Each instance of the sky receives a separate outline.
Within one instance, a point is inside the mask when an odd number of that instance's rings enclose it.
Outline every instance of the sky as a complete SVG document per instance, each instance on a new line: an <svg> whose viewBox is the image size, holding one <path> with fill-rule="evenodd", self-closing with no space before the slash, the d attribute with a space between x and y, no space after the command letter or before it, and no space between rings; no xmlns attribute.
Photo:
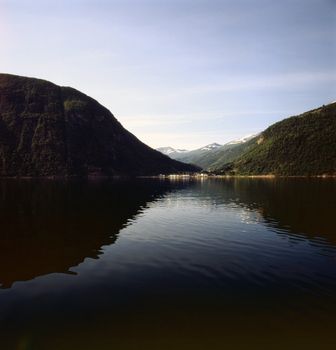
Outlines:
<svg viewBox="0 0 336 350"><path fill-rule="evenodd" d="M167 146L190 149L197 148L213 142L223 143L261 131L274 122L336 100L336 0L104 0L35 0L0 0L0 72L42 78L63 86L71 86L91 96L107 107L122 124L144 142L153 147Z"/></svg>

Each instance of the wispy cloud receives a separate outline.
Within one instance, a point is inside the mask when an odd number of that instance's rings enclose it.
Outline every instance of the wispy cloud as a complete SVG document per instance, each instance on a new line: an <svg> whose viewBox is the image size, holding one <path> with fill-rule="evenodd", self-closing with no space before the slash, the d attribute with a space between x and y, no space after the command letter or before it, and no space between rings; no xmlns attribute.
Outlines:
<svg viewBox="0 0 336 350"><path fill-rule="evenodd" d="M252 0L184 0L156 1L148 0L84 1L0 0L0 65L3 72L38 77L63 85L72 86L91 96L110 109L121 122L141 139L153 146L165 144L188 148L216 141L221 142L259 131L276 120L304 111L336 99L336 35L335 1L303 1L286 0L275 2Z"/></svg>
<svg viewBox="0 0 336 350"><path fill-rule="evenodd" d="M335 90L336 88L336 71L329 71L327 72L298 72L264 76L251 76L253 77L243 76L231 77L222 83L196 87L195 90L191 89L191 92L203 93L206 92L232 92L246 90L273 89L282 89L291 90L304 87L308 84L335 83Z"/></svg>

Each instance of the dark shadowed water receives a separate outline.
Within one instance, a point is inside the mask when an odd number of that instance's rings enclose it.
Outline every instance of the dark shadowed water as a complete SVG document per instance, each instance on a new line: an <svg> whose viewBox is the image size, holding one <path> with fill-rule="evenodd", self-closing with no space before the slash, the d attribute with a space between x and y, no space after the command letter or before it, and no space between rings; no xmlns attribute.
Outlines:
<svg viewBox="0 0 336 350"><path fill-rule="evenodd" d="M176 182L143 179L134 181L37 181L1 180L0 185L0 350L149 349L336 349L336 181L324 179L236 179Z"/></svg>

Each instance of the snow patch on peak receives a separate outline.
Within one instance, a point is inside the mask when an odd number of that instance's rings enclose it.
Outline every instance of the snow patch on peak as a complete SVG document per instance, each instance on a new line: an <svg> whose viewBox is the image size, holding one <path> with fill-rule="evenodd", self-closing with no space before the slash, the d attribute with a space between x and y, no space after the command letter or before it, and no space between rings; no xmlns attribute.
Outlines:
<svg viewBox="0 0 336 350"><path fill-rule="evenodd" d="M217 143L214 143L207 145L201 148L200 150L213 150L218 148L222 146L223 145L221 145Z"/></svg>
<svg viewBox="0 0 336 350"><path fill-rule="evenodd" d="M260 134L250 134L248 135L243 137L237 140L229 141L231 142L226 143L226 145L231 145L244 143L250 140Z"/></svg>
<svg viewBox="0 0 336 350"><path fill-rule="evenodd" d="M168 146L169 147L162 147L155 149L158 151L166 155L169 155L175 153L179 153L188 152L187 150L183 149L176 149L172 147Z"/></svg>

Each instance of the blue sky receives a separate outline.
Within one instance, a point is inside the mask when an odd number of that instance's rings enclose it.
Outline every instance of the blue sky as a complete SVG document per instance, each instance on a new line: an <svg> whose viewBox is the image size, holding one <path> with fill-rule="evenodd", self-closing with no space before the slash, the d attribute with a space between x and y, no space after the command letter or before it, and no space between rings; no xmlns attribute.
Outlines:
<svg viewBox="0 0 336 350"><path fill-rule="evenodd" d="M59 84L74 87L93 97L110 109L121 123L143 141L153 147L168 146L192 149L213 142L223 143L262 130L272 123L287 117L336 100L336 0L156 0L88 1L82 0L50 1L0 0L0 72L43 78Z"/></svg>

